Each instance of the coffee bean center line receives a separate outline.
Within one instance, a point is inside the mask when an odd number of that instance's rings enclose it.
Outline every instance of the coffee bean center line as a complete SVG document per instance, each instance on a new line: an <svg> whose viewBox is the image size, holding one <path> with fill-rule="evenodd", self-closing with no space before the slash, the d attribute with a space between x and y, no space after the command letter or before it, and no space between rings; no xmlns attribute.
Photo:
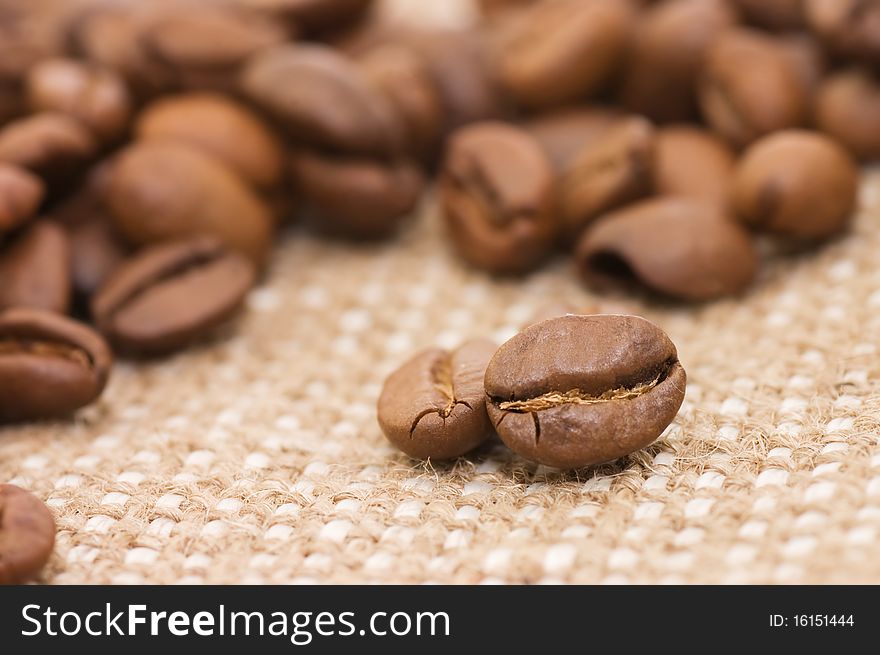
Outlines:
<svg viewBox="0 0 880 655"><path fill-rule="evenodd" d="M526 413L536 412L567 404L590 405L619 400L627 400L639 397L650 391L658 385L662 378L662 374L651 381L631 388L619 388L606 391L597 396L588 394L578 389L574 389L564 392L550 392L527 400L509 401L498 403L498 408L503 411Z"/></svg>
<svg viewBox="0 0 880 655"><path fill-rule="evenodd" d="M0 356L19 355L25 354L37 356L46 356L69 360L90 368L93 364L90 356L84 350L64 344L52 342L36 341L25 339L1 339L0 344Z"/></svg>

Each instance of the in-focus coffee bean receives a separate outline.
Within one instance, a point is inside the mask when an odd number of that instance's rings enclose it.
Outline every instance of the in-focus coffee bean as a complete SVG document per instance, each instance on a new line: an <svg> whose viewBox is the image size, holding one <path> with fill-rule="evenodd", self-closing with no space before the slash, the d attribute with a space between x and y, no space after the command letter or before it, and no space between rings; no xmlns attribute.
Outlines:
<svg viewBox="0 0 880 655"><path fill-rule="evenodd" d="M71 249L68 235L64 228L52 221L41 220L29 226L11 242L0 245L0 311L14 307L27 307L65 314L69 310L71 295Z"/></svg>
<svg viewBox="0 0 880 655"><path fill-rule="evenodd" d="M815 106L815 120L818 128L838 140L859 158L865 160L880 159L880 122L877 118L880 114L880 82L877 77L865 71L854 69L839 72L831 75L825 79L818 90Z"/></svg>
<svg viewBox="0 0 880 655"><path fill-rule="evenodd" d="M33 216L42 202L45 195L45 185L41 179L27 170L15 165L0 162L0 235L15 229Z"/></svg>
<svg viewBox="0 0 880 655"><path fill-rule="evenodd" d="M190 240L167 243L144 249L115 270L92 301L92 314L99 330L119 349L132 354L153 355L173 351L207 335L236 312L255 281L255 269L247 259L223 246L218 240L211 238L196 238Z"/></svg>
<svg viewBox="0 0 880 655"><path fill-rule="evenodd" d="M539 144L527 132L508 124L488 122L465 127L453 134L450 140L440 178L440 201L450 237L458 252L472 265L494 273L516 273L528 271L540 263L550 251L558 230L558 223L555 213L555 186L552 165Z"/></svg>
<svg viewBox="0 0 880 655"><path fill-rule="evenodd" d="M801 130L790 130L770 135L753 144L743 155L738 164L733 183L733 200L736 213L747 225L782 236L809 240L826 238L843 230L850 223L857 201L859 172L856 162L846 150L832 139L822 134Z"/></svg>
<svg viewBox="0 0 880 655"><path fill-rule="evenodd" d="M11 484L0 484L0 585L22 584L36 577L46 564L54 549L56 527L53 515L46 505L30 492Z"/></svg>
<svg viewBox="0 0 880 655"><path fill-rule="evenodd" d="M402 451L414 458L442 460L460 456L474 449L489 437L492 432L486 411L486 399L483 387L483 377L489 360L495 351L497 345L485 340L476 340L467 342L454 351L431 349L419 353L398 369L386 380L378 404L378 421L387 438Z"/></svg>
<svg viewBox="0 0 880 655"><path fill-rule="evenodd" d="M500 437L515 453L534 462L565 469L574 469L623 457L652 443L674 419L685 397L686 374L678 359L675 346L662 330L642 318L616 315L588 316L571 315L548 320L529 327L501 346L490 361L485 376L488 415Z"/></svg>
<svg viewBox="0 0 880 655"><path fill-rule="evenodd" d="M707 199L724 206L729 202L730 185L737 156L726 142L711 131L694 126L681 124L667 126L657 130L655 140L653 175L654 191L659 195L679 195Z"/></svg>
<svg viewBox="0 0 880 655"><path fill-rule="evenodd" d="M0 421L17 421L64 417L96 400L104 390L112 365L112 354L104 339L88 326L51 312L30 309L16 308L0 313Z"/></svg>
<svg viewBox="0 0 880 655"><path fill-rule="evenodd" d="M664 197L640 202L602 217L585 232L577 248L576 257L581 276L588 285L598 290L644 287L667 296L687 300L705 300L741 292L751 283L757 269L757 257L749 234L716 203L695 198L679 197Z"/></svg>

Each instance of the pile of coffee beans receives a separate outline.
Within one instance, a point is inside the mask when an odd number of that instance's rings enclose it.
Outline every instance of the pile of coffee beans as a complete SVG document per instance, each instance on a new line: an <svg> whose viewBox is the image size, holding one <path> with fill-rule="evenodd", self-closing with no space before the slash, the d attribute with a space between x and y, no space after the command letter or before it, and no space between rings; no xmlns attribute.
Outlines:
<svg viewBox="0 0 880 655"><path fill-rule="evenodd" d="M401 229L434 178L451 248L469 265L495 275L519 275L534 270L556 253L570 253L577 273L591 289L633 289L683 301L702 301L744 292L761 264L755 240L810 247L844 232L855 209L859 162L880 157L880 0L481 0L478 24L457 30L406 23L377 0L0 0L0 422L67 416L100 396L116 356L154 358L206 338L235 315L248 291L263 276L278 227L295 220L336 239L385 239ZM639 323L606 324L582 320L528 331L496 353L482 380L493 346L470 342L454 352L430 351L414 359L388 385L399 390L382 399L381 421L391 440L416 457L450 457L470 450L493 425L512 448L535 460L569 468L616 456L646 443L671 416L683 378L666 337ZM586 344L632 354L610 374L582 353ZM571 433L615 433L615 443L569 444ZM525 344L534 343L527 365L516 360ZM640 405L650 406L651 417L634 425ZM632 345L654 342L650 356Z"/></svg>

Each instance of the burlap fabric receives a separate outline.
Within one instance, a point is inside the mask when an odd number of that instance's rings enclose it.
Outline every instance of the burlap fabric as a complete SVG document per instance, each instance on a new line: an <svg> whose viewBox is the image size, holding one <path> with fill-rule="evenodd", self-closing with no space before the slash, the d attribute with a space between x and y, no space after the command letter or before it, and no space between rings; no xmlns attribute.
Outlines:
<svg viewBox="0 0 880 655"><path fill-rule="evenodd" d="M564 259L522 281L494 281L464 266L451 254L430 201L396 242L361 247L323 241L294 230L283 238L267 280L249 297L249 312L220 340L153 365L118 365L106 396L72 421L0 429L0 479L31 489L50 505L59 523L57 550L41 580L60 583L535 582L880 582L877 540L880 518L880 174L874 172L862 195L862 208L852 234L814 253L773 258L747 297L693 308L634 302L632 307L670 331L691 379L679 418L655 445L618 463L566 474L525 463L496 442L454 464L427 466L408 459L389 447L375 423L375 402L384 376L417 349L436 344L452 346L469 336L509 337L547 301L591 302Z"/></svg>

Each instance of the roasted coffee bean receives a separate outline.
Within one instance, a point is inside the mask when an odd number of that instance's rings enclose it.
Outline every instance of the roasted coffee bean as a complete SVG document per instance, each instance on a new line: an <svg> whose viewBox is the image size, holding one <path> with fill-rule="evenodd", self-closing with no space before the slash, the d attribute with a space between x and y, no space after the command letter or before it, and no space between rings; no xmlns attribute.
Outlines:
<svg viewBox="0 0 880 655"><path fill-rule="evenodd" d="M747 225L783 236L809 240L826 238L840 232L849 224L856 206L859 176L857 164L848 152L833 140L821 134L799 130L793 130L773 134L753 144L744 154L737 166L733 184L733 200L736 213Z"/></svg>
<svg viewBox="0 0 880 655"><path fill-rule="evenodd" d="M104 339L89 327L54 313L31 309L17 308L0 313L0 421L17 421L64 417L96 400L104 390L112 365L112 354Z"/></svg>
<svg viewBox="0 0 880 655"><path fill-rule="evenodd" d="M368 84L354 64L328 47L315 45L287 45L271 49L253 58L242 73L241 84L245 95L258 106L273 116L287 133L300 143L347 153L369 156L389 156L400 149L403 137L401 128L394 119L393 110L379 91Z"/></svg>
<svg viewBox="0 0 880 655"><path fill-rule="evenodd" d="M522 127L538 140L556 169L562 171L577 154L602 139L608 131L626 117L619 110L607 107L595 106L563 109L537 115L523 123Z"/></svg>
<svg viewBox="0 0 880 655"><path fill-rule="evenodd" d="M74 174L97 153L97 143L86 127L71 117L58 113L44 112L26 117L9 123L0 130L0 162L6 162L28 169L50 181L61 180Z"/></svg>
<svg viewBox="0 0 880 655"><path fill-rule="evenodd" d="M144 355L156 355L173 351L207 335L237 311L255 280L255 269L247 259L229 250L214 238L195 238L189 240L165 243L143 250L117 268L93 299L92 314L99 329L116 346L126 352Z"/></svg>
<svg viewBox="0 0 880 655"><path fill-rule="evenodd" d="M42 202L45 194L45 185L41 179L27 170L15 165L0 162L0 235L10 231L22 224L33 216Z"/></svg>
<svg viewBox="0 0 880 655"><path fill-rule="evenodd" d="M739 29L728 31L717 39L709 50L699 92L702 111L709 125L736 146L742 147L765 135L778 130L800 126L805 121L808 101L802 69L785 47L766 35L752 31Z"/></svg>
<svg viewBox="0 0 880 655"><path fill-rule="evenodd" d="M687 300L705 300L741 292L753 279L758 264L750 236L714 202L684 197L665 197L644 201L602 217L585 232L577 249L578 266L585 282L596 289L644 287L671 297Z"/></svg>
<svg viewBox="0 0 880 655"><path fill-rule="evenodd" d="M706 199L725 206L729 199L730 184L737 156L725 141L712 132L695 126L683 125L671 125L657 130L655 139L654 176L653 183L655 192L660 195L679 195Z"/></svg>
<svg viewBox="0 0 880 655"><path fill-rule="evenodd" d="M600 90L622 63L630 36L630 26L635 15L634 5L628 0L609 2L602 0L553 0L539 3L519 14L500 34L494 56L500 81L504 89L521 105L528 108L547 108L588 96Z"/></svg>
<svg viewBox="0 0 880 655"><path fill-rule="evenodd" d="M373 0L237 0L240 6L266 15L274 19L288 23L298 30L302 29L309 33L322 32L341 28L356 21L364 16L373 3Z"/></svg>
<svg viewBox="0 0 880 655"><path fill-rule="evenodd" d="M40 62L29 71L25 81L27 101L32 111L60 112L79 121L103 142L113 141L120 137L127 128L131 113L131 102L125 82L115 72L71 59L51 59Z"/></svg>
<svg viewBox="0 0 880 655"><path fill-rule="evenodd" d="M243 178L260 189L271 189L279 184L283 169L283 154L279 139L267 125L248 108L221 95L210 93L191 93L161 99L146 107L138 118L135 128L136 138L146 141L161 140L183 143L199 149L221 161Z"/></svg>
<svg viewBox="0 0 880 655"><path fill-rule="evenodd" d="M794 30L804 26L804 17L803 12L804 0L774 0L769 2L765 0L734 0L734 4L751 23L773 30Z"/></svg>
<svg viewBox="0 0 880 655"><path fill-rule="evenodd" d="M638 317L617 315L585 316L570 315L541 322L526 329L501 346L492 358L486 370L485 387L489 417L500 437L514 452L531 461L564 469L573 469L617 459L645 447L657 439L675 417L685 397L686 373L679 362L675 346L664 332L651 323Z"/></svg>
<svg viewBox="0 0 880 655"><path fill-rule="evenodd" d="M54 549L56 527L53 515L46 505L30 492L10 484L1 484L0 489L0 585L21 584L37 576L49 559Z"/></svg>
<svg viewBox="0 0 880 655"><path fill-rule="evenodd" d="M827 72L828 62L826 54L820 43L809 33L800 33L785 34L777 36L776 41L792 63L799 76L802 86L806 91L808 99L812 100Z"/></svg>
<svg viewBox="0 0 880 655"><path fill-rule="evenodd" d="M417 166L407 161L386 162L368 159L332 158L304 151L291 156L291 171L294 183L300 195L314 212L317 225L323 231L341 236L370 239L388 235L398 227L402 219L416 207L424 186L424 178Z"/></svg>
<svg viewBox="0 0 880 655"><path fill-rule="evenodd" d="M489 122L463 128L452 135L441 172L440 202L453 244L464 259L476 267L498 274L525 272L535 267L547 256L558 232L558 222L554 211L555 192L552 166L538 143L527 133L511 125Z"/></svg>
<svg viewBox="0 0 880 655"><path fill-rule="evenodd" d="M128 257L128 249L113 228L106 216L96 215L92 218L82 221L69 227L71 254L71 274L74 291L81 297L89 298L99 289L108 278Z"/></svg>
<svg viewBox="0 0 880 655"><path fill-rule="evenodd" d="M454 351L431 349L419 353L398 369L386 380L378 402L378 421L386 437L400 450L414 458L439 460L457 457L471 451L487 439L493 433L486 412L486 399L483 387L483 378L487 364L495 351L497 345L485 340L468 341Z"/></svg>
<svg viewBox="0 0 880 655"><path fill-rule="evenodd" d="M125 240L137 246L201 234L215 236L230 247L245 254L259 267L264 264L271 241L272 221L268 206L241 178L220 161L187 145L164 141L136 143L121 152L113 166L105 197L114 225Z"/></svg>
<svg viewBox="0 0 880 655"><path fill-rule="evenodd" d="M696 83L708 50L721 33L736 23L736 14L725 0L672 0L656 4L644 10L636 24L629 55L621 77L620 100L627 108L662 122L687 120L697 116Z"/></svg>
<svg viewBox="0 0 880 655"><path fill-rule="evenodd" d="M71 297L70 244L66 231L59 224L46 220L41 220L30 226L14 240L0 247L0 311L14 307L27 307L64 314L68 311Z"/></svg>
<svg viewBox="0 0 880 655"><path fill-rule="evenodd" d="M619 120L603 137L580 151L564 169L559 186L559 210L565 234L573 239L593 220L601 214L646 195L650 192L654 159L655 130L648 120L638 117Z"/></svg>
<svg viewBox="0 0 880 655"><path fill-rule="evenodd" d="M859 158L865 160L880 159L880 80L864 71L848 70L829 76L821 85L816 98L815 115L816 124L819 129L837 139Z"/></svg>
<svg viewBox="0 0 880 655"><path fill-rule="evenodd" d="M836 54L845 58L857 60L876 67L880 67L880 2L876 0L804 0L804 11L809 28Z"/></svg>

